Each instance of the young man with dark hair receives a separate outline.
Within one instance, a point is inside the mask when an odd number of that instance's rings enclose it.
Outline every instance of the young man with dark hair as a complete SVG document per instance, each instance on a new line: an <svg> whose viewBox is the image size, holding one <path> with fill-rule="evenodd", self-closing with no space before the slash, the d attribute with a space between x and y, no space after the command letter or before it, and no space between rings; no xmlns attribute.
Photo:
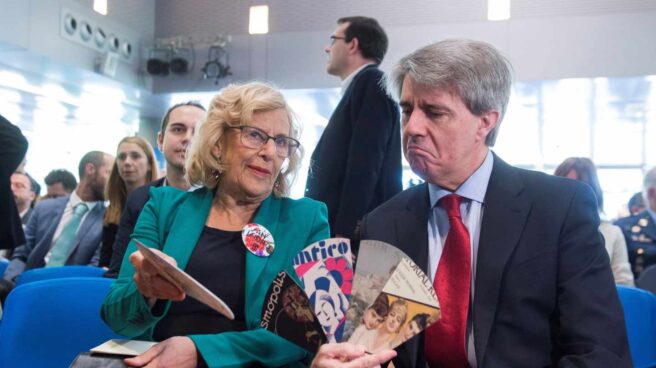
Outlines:
<svg viewBox="0 0 656 368"><path fill-rule="evenodd" d="M185 164L187 149L194 134L196 125L205 116L205 108L197 102L191 101L174 105L165 113L157 139L158 148L163 152L166 162L166 176L152 182L134 190L128 197L125 208L122 213L116 238L112 248L112 255L109 264L101 264L102 267L110 267L104 276L108 277L117 277L133 230L139 215L149 198L149 191L151 187L170 186L186 191L190 186L185 176Z"/></svg>
<svg viewBox="0 0 656 368"><path fill-rule="evenodd" d="M77 181L74 175L66 169L54 169L44 179L47 188L47 192L44 199L56 198L68 195L77 187Z"/></svg>
<svg viewBox="0 0 656 368"><path fill-rule="evenodd" d="M340 78L342 82L342 99L332 115L312 156L306 187L306 196L327 203L331 235L352 238L359 218L402 190L400 119L398 107L385 91L381 83L384 74L377 68L387 51L388 40L384 31L375 19L360 16L340 18L336 29L331 37L331 44L324 49L328 55L327 72Z"/></svg>

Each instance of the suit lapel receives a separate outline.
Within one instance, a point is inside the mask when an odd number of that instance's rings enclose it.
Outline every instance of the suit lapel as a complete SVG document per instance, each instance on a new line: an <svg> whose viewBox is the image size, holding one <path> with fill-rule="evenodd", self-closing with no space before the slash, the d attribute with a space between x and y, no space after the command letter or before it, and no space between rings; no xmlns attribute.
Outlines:
<svg viewBox="0 0 656 368"><path fill-rule="evenodd" d="M101 203L97 203L93 208L86 217L83 222L79 225L79 229L77 231L75 239L75 244L69 248L68 253L66 259L69 260L70 255L78 248L82 241L85 237L88 231L94 226L98 226L102 224L102 219L98 218L102 216L104 205Z"/></svg>
<svg viewBox="0 0 656 368"><path fill-rule="evenodd" d="M170 228L179 230L170 232L168 237L165 242L163 249L167 254L176 259L179 269L185 269L191 255L199 239L206 222L212 202L213 195L211 191L204 188L196 191L187 197L185 201L181 203L174 221Z"/></svg>
<svg viewBox="0 0 656 368"><path fill-rule="evenodd" d="M427 230L428 218L430 207L427 184L423 184L415 188L415 192L408 202L406 208L407 212L395 217L395 232L398 236L396 246L403 251L418 265L427 273L428 267L428 234Z"/></svg>
<svg viewBox="0 0 656 368"><path fill-rule="evenodd" d="M524 186L517 170L508 165L495 155L493 167L485 198L484 211L478 249L474 301L473 310L475 346L476 354L479 365L484 364L485 351L492 326L495 318L504 270L509 259L518 242L526 221L531 205L530 201L523 190Z"/></svg>
<svg viewBox="0 0 656 368"><path fill-rule="evenodd" d="M427 230L430 207L427 183L410 189L415 192L409 199L405 207L398 215L394 214L394 232L397 236L395 245L409 256L424 272L428 274L429 257L428 250L428 232ZM419 338L413 339L397 348L399 356L397 362L399 366L411 366L416 367L418 362L423 360L423 356L424 338L422 333Z"/></svg>
<svg viewBox="0 0 656 368"><path fill-rule="evenodd" d="M61 220L70 196L50 200L54 201L59 201L59 203L49 210L53 212L46 212L44 211L40 217L48 221L42 229L44 230L43 235L43 240L39 241L38 245L43 244L40 248L42 249L44 255L39 255L39 258L43 258L52 247L54 235ZM38 228L36 232L41 232Z"/></svg>

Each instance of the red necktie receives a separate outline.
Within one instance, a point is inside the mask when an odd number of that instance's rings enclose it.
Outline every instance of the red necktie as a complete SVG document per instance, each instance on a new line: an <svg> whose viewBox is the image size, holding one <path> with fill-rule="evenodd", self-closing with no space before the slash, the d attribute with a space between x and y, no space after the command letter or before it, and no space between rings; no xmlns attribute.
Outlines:
<svg viewBox="0 0 656 368"><path fill-rule="evenodd" d="M460 204L462 197L452 194L444 197L440 200L440 204L447 212L450 228L446 238L434 281L434 286L441 309L441 319L436 323L428 328L425 333L425 350L428 363L432 367L457 368L468 367L467 356L465 346L465 338L470 295L471 265L470 237L467 229L463 224L460 212Z"/></svg>

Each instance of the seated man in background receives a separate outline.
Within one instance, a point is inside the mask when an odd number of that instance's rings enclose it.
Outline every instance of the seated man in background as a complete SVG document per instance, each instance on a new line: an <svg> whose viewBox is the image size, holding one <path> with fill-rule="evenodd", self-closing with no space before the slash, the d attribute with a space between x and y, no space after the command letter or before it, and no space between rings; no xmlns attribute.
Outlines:
<svg viewBox="0 0 656 368"><path fill-rule="evenodd" d="M642 194L644 199L645 209L637 214L617 220L615 224L621 228L627 244L629 258L635 278L637 279L644 269L656 263L656 167L648 171L643 182L643 190Z"/></svg>
<svg viewBox="0 0 656 368"><path fill-rule="evenodd" d="M93 151L84 155L79 164L80 185L70 196L46 200L39 203L25 229L26 243L16 248L10 262L0 282L0 297L4 298L13 287L16 278L25 270L36 268L69 265L96 265L98 261L102 228L102 221L105 209L104 202L104 188L114 160L113 156L99 151Z"/></svg>
<svg viewBox="0 0 656 368"><path fill-rule="evenodd" d="M77 187L77 181L74 175L66 169L56 169L49 172L44 180L47 188L47 192L43 199L51 199L70 195Z"/></svg>
<svg viewBox="0 0 656 368"><path fill-rule="evenodd" d="M150 187L172 186L184 191L189 190L189 184L186 177L184 168L188 146L194 134L196 125L203 117L205 113L205 108L197 102L189 101L174 105L165 113L157 139L158 148L163 152L166 162L166 176L136 189L129 195L121 217L112 251L111 261L105 277L117 277L132 233L140 213L149 198Z"/></svg>
<svg viewBox="0 0 656 368"><path fill-rule="evenodd" d="M36 198L36 188L32 179L23 173L15 172L11 177L11 187L15 202L18 209L23 227L26 225L32 213L33 204Z"/></svg>
<svg viewBox="0 0 656 368"><path fill-rule="evenodd" d="M27 174L20 172L16 172L11 175L11 189L14 199L17 208L20 216L20 220L23 228L24 229L32 213L37 196L36 189L38 184L29 176ZM13 249L8 249L6 250L0 250L0 256L7 258L10 258L13 253Z"/></svg>

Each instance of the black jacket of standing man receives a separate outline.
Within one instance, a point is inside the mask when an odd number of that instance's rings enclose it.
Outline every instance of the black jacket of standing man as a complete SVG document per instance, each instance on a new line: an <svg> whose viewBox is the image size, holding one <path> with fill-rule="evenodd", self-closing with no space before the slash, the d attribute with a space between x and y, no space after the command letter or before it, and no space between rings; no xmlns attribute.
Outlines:
<svg viewBox="0 0 656 368"><path fill-rule="evenodd" d="M24 243L25 239L22 227L21 220L16 207L10 184L10 178L23 159L28 147L28 143L18 127L14 126L0 114L0 219L0 249L12 249Z"/></svg>
<svg viewBox="0 0 656 368"><path fill-rule="evenodd" d="M331 235L352 238L358 221L361 217L402 190L400 115L395 102L388 96L381 82L383 75L377 66L382 61L388 46L387 36L375 19L363 17L347 17L338 20L338 26L331 37L331 44L324 49L328 56L327 73L341 77L343 97L332 115L312 156L306 187L306 196L327 203Z"/></svg>

